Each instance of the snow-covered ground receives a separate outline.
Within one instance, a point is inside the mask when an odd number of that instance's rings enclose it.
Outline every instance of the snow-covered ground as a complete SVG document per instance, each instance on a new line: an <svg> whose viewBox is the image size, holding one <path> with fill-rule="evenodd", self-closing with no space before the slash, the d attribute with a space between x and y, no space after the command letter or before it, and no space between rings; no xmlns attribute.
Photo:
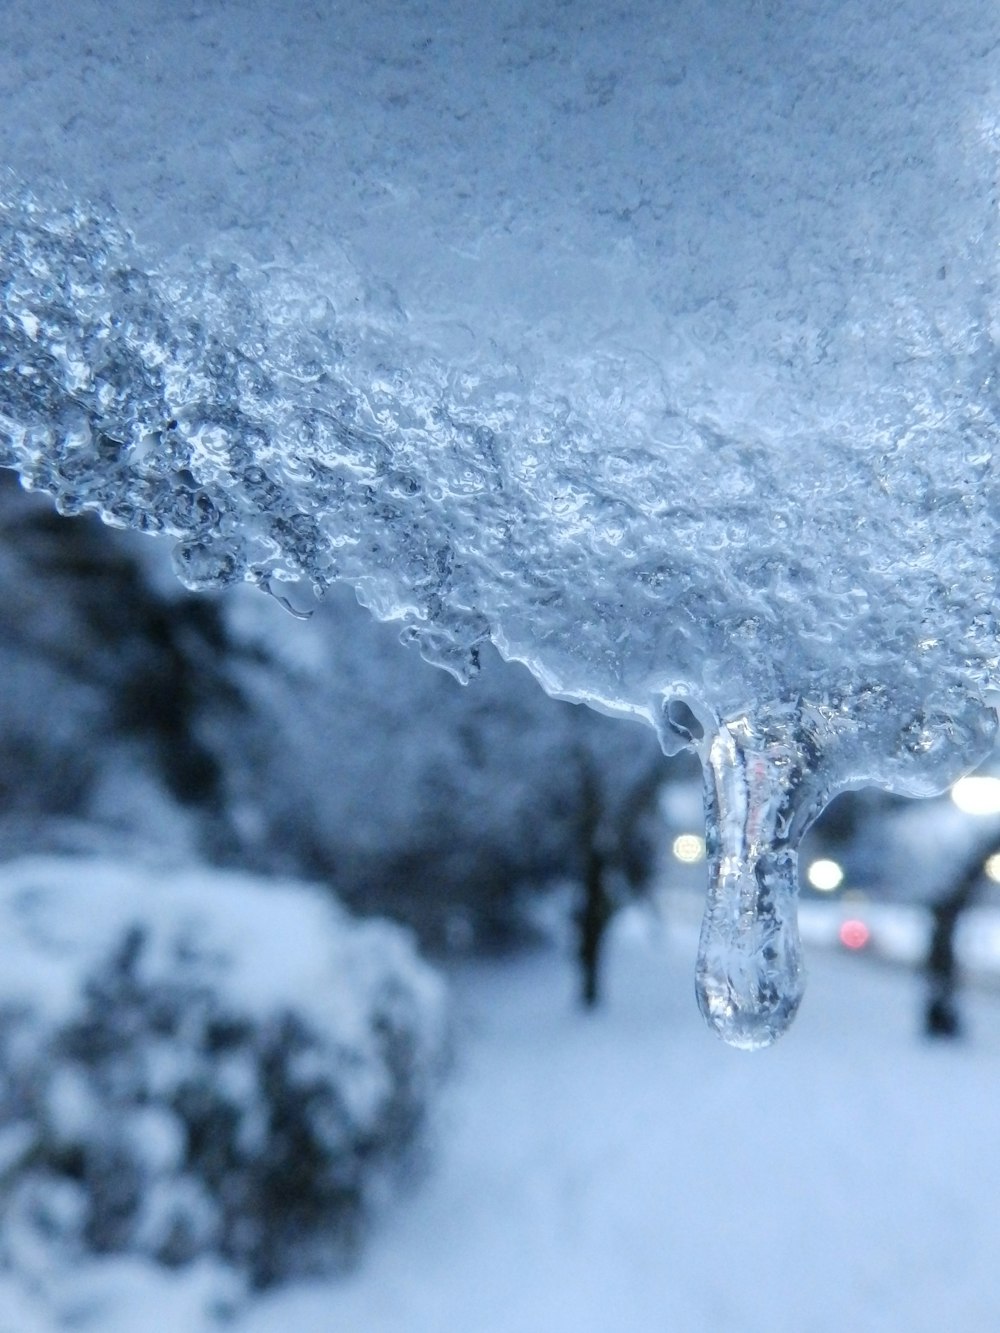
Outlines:
<svg viewBox="0 0 1000 1333"><path fill-rule="evenodd" d="M614 939L606 1011L588 1018L573 1010L570 968L550 953L501 964L468 966L455 980L455 1003L462 1035L458 1065L441 1111L435 1165L422 1185L385 1215L357 1272L346 1280L282 1289L239 1308L229 1326L241 1333L717 1333L938 1333L980 1333L1000 1327L1000 996L983 989L969 996L969 1041L929 1045L918 1036L919 983L911 972L864 957L812 951L810 989L793 1031L774 1049L753 1055L729 1051L704 1030L691 997L691 927L630 916ZM218 1325L200 1312L213 1279L152 1281L144 1269L117 1267L67 1285L59 1303L100 1333L204 1333ZM56 1324L8 1287L0 1316L2 1333L41 1333Z"/></svg>

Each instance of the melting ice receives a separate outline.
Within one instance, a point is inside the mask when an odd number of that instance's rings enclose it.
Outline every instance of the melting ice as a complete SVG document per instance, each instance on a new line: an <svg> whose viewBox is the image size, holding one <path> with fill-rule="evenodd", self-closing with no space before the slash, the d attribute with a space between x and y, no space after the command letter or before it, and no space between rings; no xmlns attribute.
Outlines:
<svg viewBox="0 0 1000 1333"><path fill-rule="evenodd" d="M548 3L466 19L460 6L266 5L237 31L211 6L172 16L152 3L119 25L91 0L73 4L73 21L130 114L99 115L108 103L24 0L11 0L6 65L29 59L34 76L8 81L0 160L18 171L0 182L0 458L70 514L82 510L174 538L178 573L191 586L353 583L377 616L397 619L429 658L466 677L485 638L528 665L550 692L649 721L668 750L694 744L705 764L710 888L697 972L701 1010L724 1039L750 1048L774 1040L796 1012L803 976L794 915L796 842L829 796L866 780L914 793L937 791L992 744L998 671L997 303L1000 20L972 0L879 7L824 4L786 18L779 7L636 4L626 13Z"/></svg>

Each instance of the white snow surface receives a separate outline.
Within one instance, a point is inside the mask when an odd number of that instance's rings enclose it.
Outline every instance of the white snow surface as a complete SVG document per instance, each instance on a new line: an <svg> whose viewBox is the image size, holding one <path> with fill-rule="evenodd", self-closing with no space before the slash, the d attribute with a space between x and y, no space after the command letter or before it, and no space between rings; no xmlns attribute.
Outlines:
<svg viewBox="0 0 1000 1333"><path fill-rule="evenodd" d="M115 860L35 856L6 865L0 880L0 956L3 960L0 1003L25 1007L50 1025L68 1021L79 1005L79 979L105 961L108 949L135 923L148 933L141 978L168 977L181 963L210 977L234 1011L261 1020L292 1006L321 1036L349 1045L368 1041L368 998L394 966L405 977L412 996L428 1018L435 1014L443 1025L443 993L433 972L415 964L408 934L384 921L356 922L322 888L293 881L266 881L249 874L190 866L163 870Z"/></svg>
<svg viewBox="0 0 1000 1333"><path fill-rule="evenodd" d="M633 913L621 919L611 947L608 1008L590 1019L573 1010L569 967L553 954L466 969L455 981L465 1046L439 1129L436 1168L423 1187L384 1221L357 1273L345 1280L282 1289L249 1305L226 1287L220 1271L167 1278L137 1264L105 1265L54 1286L46 1300L31 1299L12 1282L0 1288L1 1333L53 1333L56 1309L76 1310L80 1326L108 1333L211 1333L221 1325L203 1311L209 1301L235 1301L237 1333L762 1333L985 1333L1000 1324L1000 1281L994 1260L1000 1246L1000 996L985 990L969 996L970 1039L956 1046L927 1044L918 1037L919 986L913 974L862 958L820 954L812 958L812 988L796 1028L779 1048L752 1058L707 1039L690 996L691 931L679 921L673 925Z"/></svg>

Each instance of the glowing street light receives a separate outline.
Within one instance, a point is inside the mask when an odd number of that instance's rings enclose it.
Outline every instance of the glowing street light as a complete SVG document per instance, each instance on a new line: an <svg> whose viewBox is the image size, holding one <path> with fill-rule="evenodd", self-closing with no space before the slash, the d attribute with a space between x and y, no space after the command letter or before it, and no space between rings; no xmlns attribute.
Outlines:
<svg viewBox="0 0 1000 1333"><path fill-rule="evenodd" d="M822 892L833 892L842 884L844 877L843 869L836 861L821 858L812 862L807 869L807 879L810 885L815 889Z"/></svg>
<svg viewBox="0 0 1000 1333"><path fill-rule="evenodd" d="M682 834L675 838L672 847L673 854L676 859L686 864L694 864L704 859L705 853L705 843L702 837L692 834Z"/></svg>
<svg viewBox="0 0 1000 1333"><path fill-rule="evenodd" d="M973 775L962 778L954 784L951 790L951 798L955 805L965 813L976 815L987 815L1000 814L1000 778L984 775Z"/></svg>

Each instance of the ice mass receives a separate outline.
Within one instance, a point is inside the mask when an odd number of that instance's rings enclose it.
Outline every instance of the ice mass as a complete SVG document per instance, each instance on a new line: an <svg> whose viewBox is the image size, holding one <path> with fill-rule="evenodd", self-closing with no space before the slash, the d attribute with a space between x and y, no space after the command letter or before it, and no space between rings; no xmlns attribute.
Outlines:
<svg viewBox="0 0 1000 1333"><path fill-rule="evenodd" d="M146 0L110 26L95 3L72 7L81 78L49 86L59 18L39 19L31 80L13 78L18 53L0 56L7 110L0 145L0 460L69 514L95 509L109 522L171 537L178 575L192 589L250 580L301 608L333 582L349 582L377 617L396 620L428 659L467 679L486 639L529 667L549 693L653 725L666 751L695 746L705 769L709 893L697 967L698 1002L710 1025L734 1046L766 1046L788 1026L802 995L803 971L795 921L796 846L805 828L837 791L874 782L912 795L936 792L988 752L995 734L998 679L997 308L1000 19L978 3L814 4L796 12L771 3L493 6L488 14L455 4L256 6L252 25L226 4L173 8ZM48 114L70 128L45 136L25 129Z"/></svg>

